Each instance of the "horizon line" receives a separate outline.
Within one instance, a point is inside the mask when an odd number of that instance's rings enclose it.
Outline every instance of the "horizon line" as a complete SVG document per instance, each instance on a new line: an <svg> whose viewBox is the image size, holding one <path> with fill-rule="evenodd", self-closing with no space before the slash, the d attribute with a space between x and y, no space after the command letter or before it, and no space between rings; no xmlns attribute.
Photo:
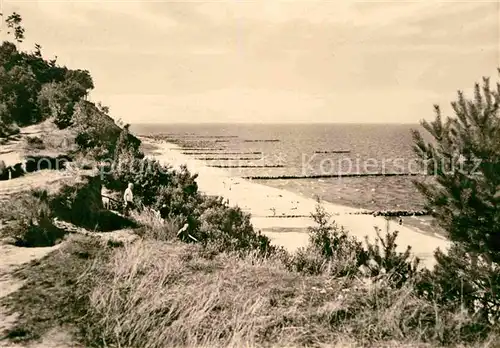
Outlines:
<svg viewBox="0 0 500 348"><path fill-rule="evenodd" d="M326 125L324 124L333 125L420 125L420 122L354 122L233 122L218 122L213 122L131 122L130 125L163 125L167 124L176 125L219 125L223 124L248 125L314 125Z"/></svg>

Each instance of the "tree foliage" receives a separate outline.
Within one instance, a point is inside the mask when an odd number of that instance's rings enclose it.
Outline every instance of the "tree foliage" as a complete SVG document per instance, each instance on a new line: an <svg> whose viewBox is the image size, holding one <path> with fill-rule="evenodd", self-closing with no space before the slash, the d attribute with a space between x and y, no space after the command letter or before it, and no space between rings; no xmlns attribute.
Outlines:
<svg viewBox="0 0 500 348"><path fill-rule="evenodd" d="M8 29L7 34L12 34L17 42L20 43L24 40L25 36L24 37L25 30L23 26L22 25L22 18L18 13L14 12L12 14L7 17L5 21Z"/></svg>
<svg viewBox="0 0 500 348"><path fill-rule="evenodd" d="M416 185L427 198L429 207L433 209L438 222L448 233L451 240L462 244L468 251L487 255L494 262L500 262L500 210L497 205L500 201L500 121L499 115L500 83L495 90L491 89L489 79L485 78L482 86L475 84L473 100L467 100L462 92L458 92L458 100L451 104L456 116L443 119L439 107L435 106L436 120L431 122L424 121L422 125L433 138L433 143L426 142L418 131L414 132L416 152L425 163L433 179Z"/></svg>
<svg viewBox="0 0 500 348"><path fill-rule="evenodd" d="M15 44L7 41L1 44L0 49L0 130L5 133L15 125L24 126L30 125L52 117L56 125L62 128L72 125L75 106L78 102L87 96L88 92L94 87L92 79L89 72L85 70L72 70L56 64L56 60L45 60L42 55L42 48L37 43L33 52L23 52L18 50ZM19 14L14 13L6 18L7 30L12 33L17 42L21 42L24 38L24 29L21 25L22 19Z"/></svg>
<svg viewBox="0 0 500 348"><path fill-rule="evenodd" d="M414 130L415 151L431 176L428 180L416 183L417 187L426 196L428 206L433 212L438 223L447 233L453 245L448 253L441 251L436 252L437 265L432 275L429 275L425 289L444 302L464 307L469 311L481 316L485 322L498 320L500 306L500 130L499 104L500 100L500 84L496 83L496 88L492 88L488 78L484 78L482 85L475 83L473 97L469 99L459 90L457 100L452 103L454 115L444 118L439 107L435 105L436 119L431 122L423 121L422 125L432 138L430 142L426 141L420 132Z"/></svg>

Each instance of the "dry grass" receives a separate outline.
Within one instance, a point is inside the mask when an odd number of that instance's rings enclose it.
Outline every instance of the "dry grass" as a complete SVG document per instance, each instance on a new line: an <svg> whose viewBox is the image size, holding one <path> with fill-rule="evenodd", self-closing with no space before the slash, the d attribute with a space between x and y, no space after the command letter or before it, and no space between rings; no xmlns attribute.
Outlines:
<svg viewBox="0 0 500 348"><path fill-rule="evenodd" d="M149 239L165 241L172 240L176 238L178 232L182 225L182 221L179 219L162 219L157 212L149 208L145 208L140 211L131 211L131 218L142 227L135 232L144 238Z"/></svg>
<svg viewBox="0 0 500 348"><path fill-rule="evenodd" d="M385 280L369 281L321 276L307 276L287 271L278 260L221 254L212 259L202 257L197 247L153 241L143 241L116 251L94 281L97 286L90 295L89 321L94 325L87 338L88 342L102 341L106 344L127 347L144 346L153 347L246 347L261 346L286 347L309 346L437 346L443 343L458 343L454 334L459 332L468 319L455 314L443 313L434 305L417 297L410 285L398 290L390 289Z"/></svg>
<svg viewBox="0 0 500 348"><path fill-rule="evenodd" d="M208 258L199 246L145 239L113 249L91 238L79 236L68 240L65 247L22 271L21 275L28 280L24 287L9 298L10 306L23 313L15 331L9 335L18 339L34 339L63 324L74 328L75 336L86 346L151 347L387 347L437 347L442 345L495 347L495 336L483 345L465 344L459 333L470 319L460 314L443 312L435 305L417 297L410 286L395 290L386 285L387 278L369 280L312 276L287 271L279 260L223 253Z"/></svg>

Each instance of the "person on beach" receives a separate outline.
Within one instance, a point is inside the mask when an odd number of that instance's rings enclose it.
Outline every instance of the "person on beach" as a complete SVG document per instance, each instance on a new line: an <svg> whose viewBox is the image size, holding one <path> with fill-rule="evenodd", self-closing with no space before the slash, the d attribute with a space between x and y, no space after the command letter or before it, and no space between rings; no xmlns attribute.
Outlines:
<svg viewBox="0 0 500 348"><path fill-rule="evenodd" d="M133 185L132 183L128 183L128 186L124 193L124 197L123 195L124 201L124 215L128 216L130 211L130 210L134 208L133 198L133 194L132 189L133 191Z"/></svg>

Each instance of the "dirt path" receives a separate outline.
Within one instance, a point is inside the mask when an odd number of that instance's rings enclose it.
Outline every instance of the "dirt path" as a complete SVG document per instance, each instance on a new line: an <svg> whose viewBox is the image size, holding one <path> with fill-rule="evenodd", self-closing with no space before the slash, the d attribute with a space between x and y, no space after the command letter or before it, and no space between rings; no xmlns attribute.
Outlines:
<svg viewBox="0 0 500 348"><path fill-rule="evenodd" d="M12 276L13 272L19 267L32 261L40 259L44 257L48 254L59 249L64 244L62 243L55 246L40 248L23 248L10 245L0 244L0 299L16 291L22 287L25 282ZM60 346L60 339L64 337L63 333L56 335L47 335L47 338L36 344L25 346L24 347L31 347L35 348L48 347L75 347L70 343L64 346ZM0 306L0 332L3 332L11 327L15 322L17 318L17 314L9 314L6 308ZM11 344L4 340L0 340L0 348L8 348L23 347L22 345Z"/></svg>

